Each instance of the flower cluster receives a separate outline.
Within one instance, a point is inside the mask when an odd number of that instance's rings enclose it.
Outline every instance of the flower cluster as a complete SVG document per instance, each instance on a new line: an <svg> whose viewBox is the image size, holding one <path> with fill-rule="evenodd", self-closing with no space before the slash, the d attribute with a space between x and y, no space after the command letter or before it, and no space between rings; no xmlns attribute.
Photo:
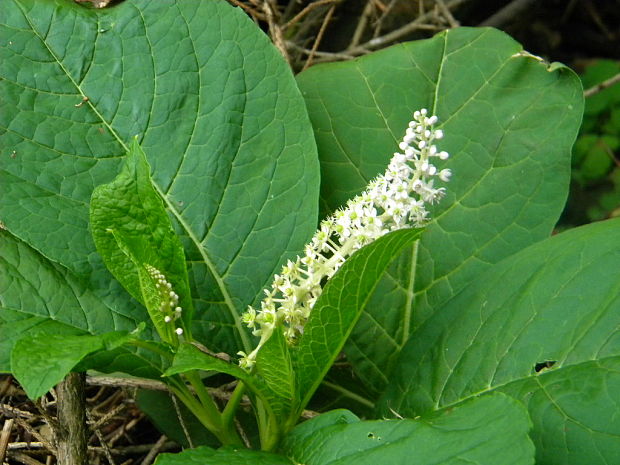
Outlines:
<svg viewBox="0 0 620 465"><path fill-rule="evenodd" d="M430 218L425 205L435 203L445 195L445 188L434 186L435 177L446 183L452 174L449 169L438 170L433 163L434 159L446 160L449 155L444 151L438 151L433 142L443 137L442 130L433 130L433 126L438 120L436 116L427 116L427 110L423 109L415 112L403 138L399 145L401 151L394 154L384 174L371 181L366 190L322 222L310 243L306 245L304 256L288 262L274 278L271 289L267 289L259 311L250 307L241 319L260 339L258 346L249 354L239 352L241 366L249 370L254 364L259 349L271 335L277 326L282 326L287 339L291 344L299 337L314 305L321 294L324 283L333 275L353 252L391 231L409 227L423 227Z"/></svg>
<svg viewBox="0 0 620 465"><path fill-rule="evenodd" d="M155 286L158 292L159 292L161 304L159 309L164 316L164 323L173 323L181 317L182 312L182 308L178 306L179 296L173 291L171 283L167 281L165 276L156 268L146 263L145 268L155 282ZM183 334L183 330L180 326L175 328L175 333L179 336Z"/></svg>

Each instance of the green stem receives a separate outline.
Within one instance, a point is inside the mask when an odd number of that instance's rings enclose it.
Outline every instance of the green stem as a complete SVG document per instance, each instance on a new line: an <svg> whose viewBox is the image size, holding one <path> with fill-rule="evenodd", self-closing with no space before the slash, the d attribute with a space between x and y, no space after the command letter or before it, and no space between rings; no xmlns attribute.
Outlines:
<svg viewBox="0 0 620 465"><path fill-rule="evenodd" d="M206 414L200 403L192 394L185 384L179 379L168 378L168 383L171 390L201 422L207 429L217 435L215 432L217 428L215 423L210 416Z"/></svg>
<svg viewBox="0 0 620 465"><path fill-rule="evenodd" d="M196 370L185 373L184 375L193 387L200 402L201 409L209 419L212 427L206 426L216 435L223 445L241 445L243 444L236 430L230 427L230 423L226 424L223 420L223 416L202 382Z"/></svg>
<svg viewBox="0 0 620 465"><path fill-rule="evenodd" d="M131 345L151 351L160 355L166 359L171 361L173 359L174 355L172 352L166 351L162 349L155 344L151 343L147 341L137 340L130 340L127 344Z"/></svg>
<svg viewBox="0 0 620 465"><path fill-rule="evenodd" d="M191 371L184 373L184 375L190 383L204 408L211 418L213 418L217 426L217 429L221 429L222 425L221 417L221 413L202 382L196 371Z"/></svg>
<svg viewBox="0 0 620 465"><path fill-rule="evenodd" d="M185 384L179 379L173 379L172 377L168 379L171 390L208 430L216 436L223 445L227 445L240 444L240 440L236 440L229 435L228 432L223 432L221 426L221 419L219 411L215 410L216 416L206 408L202 404L191 392Z"/></svg>
<svg viewBox="0 0 620 465"><path fill-rule="evenodd" d="M243 396L245 392L245 384L239 380L235 388L222 413L221 417L224 430L229 431L233 431L235 430L233 422L236 412Z"/></svg>
<svg viewBox="0 0 620 465"><path fill-rule="evenodd" d="M258 415L259 436L261 445L261 450L267 451L269 446L275 441L271 438L273 435L270 430L270 426L274 420L272 416L268 412L263 403L262 399L256 399L256 408Z"/></svg>
<svg viewBox="0 0 620 465"><path fill-rule="evenodd" d="M333 383L323 380L322 384L344 395L344 396L356 401L359 403L372 409L375 407L375 404L369 400L343 387Z"/></svg>

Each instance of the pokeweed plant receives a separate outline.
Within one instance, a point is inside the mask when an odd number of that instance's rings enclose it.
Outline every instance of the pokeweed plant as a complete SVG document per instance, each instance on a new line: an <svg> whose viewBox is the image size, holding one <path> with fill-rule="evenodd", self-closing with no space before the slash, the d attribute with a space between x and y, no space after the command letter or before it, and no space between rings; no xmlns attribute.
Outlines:
<svg viewBox="0 0 620 465"><path fill-rule="evenodd" d="M158 457L158 465L236 463L294 464L403 463L612 463L620 454L617 375L620 362L618 277L620 222L608 221L549 236L565 202L570 174L570 150L580 123L584 99L579 81L568 68L536 59L503 33L490 29L454 29L427 40L403 44L349 62L311 67L294 79L283 59L244 13L220 1L127 1L106 10L89 10L68 1L10 0L0 10L0 222L0 326L0 369L14 374L32 399L41 396L70 371L116 372L163 381L211 435L200 448ZM342 351L359 381L353 385L337 370L328 371ZM232 378L237 382L224 403L212 397L213 389ZM325 413L298 423L308 405Z"/></svg>

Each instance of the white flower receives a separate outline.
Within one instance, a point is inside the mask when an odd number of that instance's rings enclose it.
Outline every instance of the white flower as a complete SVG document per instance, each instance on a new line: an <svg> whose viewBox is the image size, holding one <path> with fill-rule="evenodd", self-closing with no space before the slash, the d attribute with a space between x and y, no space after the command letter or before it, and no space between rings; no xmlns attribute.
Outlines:
<svg viewBox="0 0 620 465"><path fill-rule="evenodd" d="M260 339L259 344L251 353L239 352L241 368L250 369L254 366L257 353L276 327L283 327L285 337L291 344L302 334L304 325L326 282L354 251L389 232L408 227L421 227L428 223L430 217L425 205L434 203L444 196L446 189L433 187L435 178L447 183L453 173L448 169L439 170L430 160L431 156L445 161L449 156L447 152L437 150L434 141L444 138L443 130L432 130L439 119L435 116L427 117L427 110L423 109L415 112L398 147L401 151L394 154L384 174L371 181L364 192L348 202L346 206L338 210L329 218L323 221L311 241L305 248L304 257L288 262L283 267L280 275L275 275L271 290L265 290L266 297L261 303L261 310L257 311L250 307L241 319Z"/></svg>
<svg viewBox="0 0 620 465"><path fill-rule="evenodd" d="M145 263L144 267L154 281L156 290L158 292L160 302L159 309L162 313L164 323L169 324L180 318L182 314L182 308L178 305L179 297L172 289L172 284L168 282L163 273L153 266ZM176 328L174 332L178 335L181 335L183 331L181 328ZM162 335L163 340L167 338Z"/></svg>

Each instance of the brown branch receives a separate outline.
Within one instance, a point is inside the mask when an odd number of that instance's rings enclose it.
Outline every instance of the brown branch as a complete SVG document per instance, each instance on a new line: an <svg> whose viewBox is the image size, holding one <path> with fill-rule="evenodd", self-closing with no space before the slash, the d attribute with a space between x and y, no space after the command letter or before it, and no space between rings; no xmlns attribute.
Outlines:
<svg viewBox="0 0 620 465"><path fill-rule="evenodd" d="M305 16L318 6L334 3L338 3L342 0L316 0L316 1L308 5L291 19L282 26L282 29L285 30Z"/></svg>
<svg viewBox="0 0 620 465"><path fill-rule="evenodd" d="M459 23L454 17L444 2L444 0L436 0L438 7L442 14L444 16L451 28L454 28L459 27Z"/></svg>
<svg viewBox="0 0 620 465"><path fill-rule="evenodd" d="M272 40L274 44L278 49L284 58L285 58L286 62L290 64L290 58L288 54L282 32L282 30L276 21L275 16L274 9L269 0L265 0L263 3L263 10L266 14L268 25Z"/></svg>
<svg viewBox="0 0 620 465"><path fill-rule="evenodd" d="M313 45L311 49L311 52L306 61L302 69L302 71L306 70L311 64L315 53L322 39L328 23L330 21L336 6L337 5L333 5L329 10L324 19L318 33Z"/></svg>
<svg viewBox="0 0 620 465"><path fill-rule="evenodd" d="M167 385L164 383L159 381L140 378L121 378L102 376L87 376L86 381L88 385L101 386L106 386L120 388L134 388L143 389L166 392L171 392ZM221 388L215 388L207 387L209 393L214 397L225 401L230 398L230 393ZM190 391L194 389L189 386Z"/></svg>
<svg viewBox="0 0 620 465"><path fill-rule="evenodd" d="M115 465L115 461L112 457L112 454L110 448L107 443L102 433L99 428L92 428L99 442L104 454L110 465ZM93 424L94 424L93 418L90 413L86 410L87 419Z"/></svg>
<svg viewBox="0 0 620 465"><path fill-rule="evenodd" d="M584 97L589 97L596 94L613 85L620 82L620 72L610 78L584 91Z"/></svg>
<svg viewBox="0 0 620 465"><path fill-rule="evenodd" d="M165 383L159 381L140 378L120 378L101 376L86 376L86 382L88 385L101 386L136 388L143 389L161 391L169 391L169 390Z"/></svg>
<svg viewBox="0 0 620 465"><path fill-rule="evenodd" d="M129 454L140 454L147 453L154 448L158 444L141 444L137 445L122 446L114 448L109 448L108 450L111 454L115 455L119 455L123 456ZM160 452L170 450L178 447L177 443L173 441L167 441L162 445L160 447ZM105 452L102 447L93 446L89 447L89 451L93 451L97 453Z"/></svg>
<svg viewBox="0 0 620 465"><path fill-rule="evenodd" d="M481 27L499 27L510 21L531 4L535 0L514 0L502 8L478 25Z"/></svg>
<svg viewBox="0 0 620 465"><path fill-rule="evenodd" d="M0 434L0 463L4 463L5 456L7 449L14 421L14 419L6 419L3 426L2 431Z"/></svg>
<svg viewBox="0 0 620 465"><path fill-rule="evenodd" d="M17 417L14 417L16 423L29 434L33 437L39 442L49 451L56 456L56 448L43 436L34 428L27 422L21 418ZM9 451L11 448L9 443L9 445Z"/></svg>
<svg viewBox="0 0 620 465"><path fill-rule="evenodd" d="M379 48L399 39L408 34L416 30L420 29L420 25L424 24L428 20L435 18L435 13L431 11L424 14L407 24L382 36L370 40L354 48L346 50L345 53L356 54L362 54L366 53L371 49ZM446 8L453 9L469 0L451 0L446 4Z"/></svg>
<svg viewBox="0 0 620 465"><path fill-rule="evenodd" d="M8 404L0 404L0 412L6 416L15 417L21 417L29 419L32 419L36 417L33 413L27 411L23 411L11 406Z"/></svg>
<svg viewBox="0 0 620 465"><path fill-rule="evenodd" d="M231 3L236 6L241 8L245 11L256 20L265 20L266 16L262 13L251 7L243 3L239 0L227 0Z"/></svg>
<svg viewBox="0 0 620 465"><path fill-rule="evenodd" d="M385 7L378 19L376 21L374 27L373 38L379 37L383 23L383 22L393 9L395 4L396 4L397 0L391 0L389 4ZM423 12L423 1L420 1L419 4L421 15Z"/></svg>
<svg viewBox="0 0 620 465"><path fill-rule="evenodd" d="M12 452L8 455L14 460L25 465L45 465L37 460L23 453L19 452Z"/></svg>
<svg viewBox="0 0 620 465"><path fill-rule="evenodd" d="M167 441L167 437L163 434L159 439L149 451L145 458L142 461L140 465L150 465L152 463Z"/></svg>
<svg viewBox="0 0 620 465"><path fill-rule="evenodd" d="M373 0L368 0L363 10L359 20L357 24L350 43L348 48L352 48L358 45L360 41L368 23L373 10L374 10L374 4Z"/></svg>
<svg viewBox="0 0 620 465"><path fill-rule="evenodd" d="M323 52L318 50L313 53L317 57L321 57L327 59L324 61L333 61L341 59L344 60L349 60L355 58L355 55L343 53ZM290 48L308 55L313 52L310 49L302 47L292 42L288 41L286 45Z"/></svg>
<svg viewBox="0 0 620 465"><path fill-rule="evenodd" d="M55 436L57 447L57 457L59 465L87 465L87 446L85 400L85 375L81 373L69 373L57 387L58 427L55 432Z"/></svg>

